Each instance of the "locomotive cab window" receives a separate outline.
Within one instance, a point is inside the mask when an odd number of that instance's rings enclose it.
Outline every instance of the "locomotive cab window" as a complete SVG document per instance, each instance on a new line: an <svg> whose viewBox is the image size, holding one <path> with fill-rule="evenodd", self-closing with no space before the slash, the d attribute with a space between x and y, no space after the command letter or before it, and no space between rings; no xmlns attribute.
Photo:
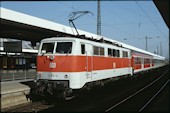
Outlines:
<svg viewBox="0 0 170 113"><path fill-rule="evenodd" d="M52 42L50 43L43 43L42 45L41 54L46 54L44 53L51 54L53 53L54 45L56 43Z"/></svg>
<svg viewBox="0 0 170 113"><path fill-rule="evenodd" d="M61 54L70 54L72 51L72 42L57 42L56 53Z"/></svg>

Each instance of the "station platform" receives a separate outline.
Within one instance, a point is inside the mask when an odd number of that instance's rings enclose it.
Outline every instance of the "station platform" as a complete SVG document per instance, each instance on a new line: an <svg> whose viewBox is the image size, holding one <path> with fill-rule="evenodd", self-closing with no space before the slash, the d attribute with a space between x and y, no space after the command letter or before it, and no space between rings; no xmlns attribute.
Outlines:
<svg viewBox="0 0 170 113"><path fill-rule="evenodd" d="M36 69L30 69L28 70L0 70L1 83L2 82L6 82L10 81L8 82L15 81L21 81L19 82L23 81L26 81L35 80L36 74Z"/></svg>
<svg viewBox="0 0 170 113"><path fill-rule="evenodd" d="M27 98L26 94L27 96L30 92L30 87L26 85L22 84L18 82L13 82L15 83L11 82L12 83L8 82L6 83L1 83L1 93L0 91L1 97L1 109L6 108L7 108L21 104L30 102L31 101Z"/></svg>

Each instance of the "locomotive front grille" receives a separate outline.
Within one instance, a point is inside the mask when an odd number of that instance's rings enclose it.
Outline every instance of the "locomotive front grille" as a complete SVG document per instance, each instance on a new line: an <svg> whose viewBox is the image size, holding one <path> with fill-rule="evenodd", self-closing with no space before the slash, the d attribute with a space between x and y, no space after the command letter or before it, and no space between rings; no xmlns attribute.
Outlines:
<svg viewBox="0 0 170 113"><path fill-rule="evenodd" d="M42 84L52 87L57 90L62 90L69 87L69 81L61 81L47 80L41 80L37 81L41 84Z"/></svg>

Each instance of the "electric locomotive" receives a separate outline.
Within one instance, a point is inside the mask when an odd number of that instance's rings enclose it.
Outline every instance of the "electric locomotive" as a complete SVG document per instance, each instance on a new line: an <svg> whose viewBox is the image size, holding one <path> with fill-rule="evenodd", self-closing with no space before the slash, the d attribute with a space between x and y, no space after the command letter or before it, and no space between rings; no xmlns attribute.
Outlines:
<svg viewBox="0 0 170 113"><path fill-rule="evenodd" d="M70 37L55 37L51 38L48 38L41 41L37 58L37 84L38 88L37 90L41 93L47 92L50 94L55 94L64 97L65 99L73 96L73 92L85 88L89 88L91 84L102 84L104 80L109 80L113 78L127 75L131 76L135 73L155 68L163 65L164 58L155 56L151 54L148 55L144 53L123 47L120 45L99 40L98 41L94 40L88 40L84 38ZM161 65L157 65L161 63Z"/></svg>

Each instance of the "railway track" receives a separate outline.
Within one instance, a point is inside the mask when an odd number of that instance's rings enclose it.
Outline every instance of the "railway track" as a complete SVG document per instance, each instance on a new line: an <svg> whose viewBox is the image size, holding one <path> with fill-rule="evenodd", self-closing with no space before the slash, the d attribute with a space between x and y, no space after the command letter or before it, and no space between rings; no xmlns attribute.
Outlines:
<svg viewBox="0 0 170 113"><path fill-rule="evenodd" d="M140 89L134 93L125 98L112 106L106 109L105 112L110 112L123 110L121 111L139 111L137 112L147 111L147 108L152 102L163 90L168 84L169 82L169 78L167 81L167 76L165 76L169 71L169 69L167 70L158 78L144 87ZM156 87L158 88L155 88Z"/></svg>
<svg viewBox="0 0 170 113"><path fill-rule="evenodd" d="M151 102L157 97L168 84L169 82L169 78L166 82L156 94L145 104L144 105L139 111L140 112L144 111Z"/></svg>

